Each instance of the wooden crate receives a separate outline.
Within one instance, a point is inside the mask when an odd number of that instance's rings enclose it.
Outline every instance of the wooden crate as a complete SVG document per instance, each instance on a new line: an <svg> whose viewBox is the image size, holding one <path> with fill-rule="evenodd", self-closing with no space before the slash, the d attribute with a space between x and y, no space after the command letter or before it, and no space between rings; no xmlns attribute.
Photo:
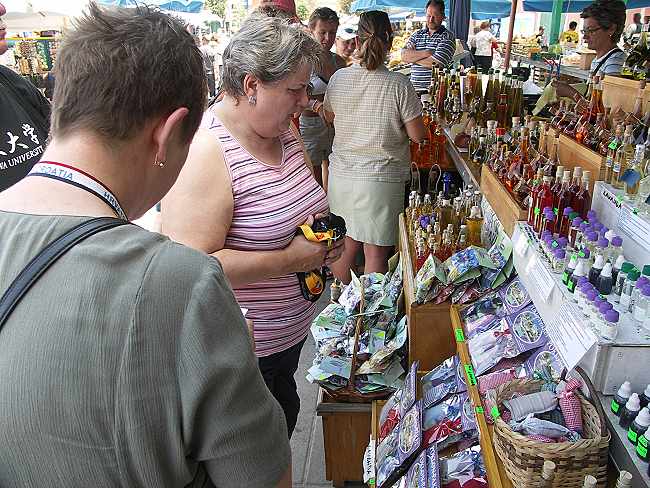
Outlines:
<svg viewBox="0 0 650 488"><path fill-rule="evenodd" d="M560 134L559 153L560 164L566 168L564 169L573 171L573 168L579 166L591 172L590 189L592 196L595 182L596 181L603 180L605 175L605 158L598 153L582 145L573 139L563 134ZM554 130L547 131L547 148L550 150L554 143Z"/></svg>
<svg viewBox="0 0 650 488"><path fill-rule="evenodd" d="M401 214L399 220L399 239L403 273L405 311L408 321L409 363L420 360L419 369L423 371L429 371L446 359L455 354L455 345L450 326L449 303L436 304L430 303L419 305L415 303L415 276L413 264L415 261L411 255L403 214Z"/></svg>
<svg viewBox="0 0 650 488"><path fill-rule="evenodd" d="M481 172L481 190L493 209L507 234L512 237L516 221L527 219L527 210L521 207L499 180L492 170L486 165L484 165Z"/></svg>
<svg viewBox="0 0 650 488"><path fill-rule="evenodd" d="M632 112L634 108L636 98L639 88L639 81L624 78L612 75L606 75L603 81L603 104L612 108L612 111L620 107L627 112ZM650 111L650 82L644 90L643 101L643 112Z"/></svg>
<svg viewBox="0 0 650 488"><path fill-rule="evenodd" d="M334 487L343 487L346 482L363 482L363 457L371 435L372 415L372 403L338 403L321 388L319 394L316 410L317 415L322 417L326 472L326 479L332 482Z"/></svg>

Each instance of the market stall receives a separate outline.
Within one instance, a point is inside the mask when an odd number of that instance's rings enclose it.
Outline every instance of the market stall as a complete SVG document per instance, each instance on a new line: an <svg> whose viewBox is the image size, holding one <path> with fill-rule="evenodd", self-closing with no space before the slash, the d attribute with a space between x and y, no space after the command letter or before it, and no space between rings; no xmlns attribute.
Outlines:
<svg viewBox="0 0 650 488"><path fill-rule="evenodd" d="M423 106L429 140L411 148L414 165L410 203L400 221L400 251L386 276L361 276L344 289L340 298L317 317L311 330L319 349L308 379L320 385L327 399L318 408L343 423L324 425L328 474L355 461L359 469L332 478L336 487L347 481L363 480L374 486L460 486L517 487L650 486L646 430L650 414L644 407L650 399L650 283L650 203L650 146L648 136L650 97L644 84L617 77L593 80L588 103L562 108L550 119L534 119L523 102L522 83L514 74L489 75L486 87L474 71L453 74L434 71L432 86ZM371 441L362 455L357 441L370 433Z"/></svg>

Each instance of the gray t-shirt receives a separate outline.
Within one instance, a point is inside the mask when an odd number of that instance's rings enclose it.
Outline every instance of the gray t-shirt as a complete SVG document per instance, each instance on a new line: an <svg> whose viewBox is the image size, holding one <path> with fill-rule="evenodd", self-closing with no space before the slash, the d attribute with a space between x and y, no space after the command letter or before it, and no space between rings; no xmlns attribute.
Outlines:
<svg viewBox="0 0 650 488"><path fill-rule="evenodd" d="M243 318L218 260L135 226L123 226L95 235L70 250L43 275L13 311L0 334L0 487L175 487L213 486L207 479L208 475L217 487L269 487L277 483L289 465L290 452L284 415L261 379ZM88 217L39 216L0 212L0 294L5 290L30 259L48 243Z"/></svg>
<svg viewBox="0 0 650 488"><path fill-rule="evenodd" d="M406 76L389 70L383 65L371 72L357 63L347 68L340 69L331 77L326 94L324 104L325 109L335 114L334 124L335 134L329 169L331 173L339 177L391 183L405 182L408 178L410 157L409 140L404 124L421 115L422 107L416 92Z"/></svg>

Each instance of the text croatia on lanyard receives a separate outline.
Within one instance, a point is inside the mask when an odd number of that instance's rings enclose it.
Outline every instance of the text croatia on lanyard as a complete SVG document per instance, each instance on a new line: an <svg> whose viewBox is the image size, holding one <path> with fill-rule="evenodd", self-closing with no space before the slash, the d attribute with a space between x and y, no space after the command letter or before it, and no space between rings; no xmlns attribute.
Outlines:
<svg viewBox="0 0 650 488"><path fill-rule="evenodd" d="M118 217L128 221L128 218L117 199L111 191L98 180L91 175L81 170L65 164L61 163L46 161L41 161L33 166L28 176L40 176L53 179L76 186L93 194L102 200L111 207Z"/></svg>

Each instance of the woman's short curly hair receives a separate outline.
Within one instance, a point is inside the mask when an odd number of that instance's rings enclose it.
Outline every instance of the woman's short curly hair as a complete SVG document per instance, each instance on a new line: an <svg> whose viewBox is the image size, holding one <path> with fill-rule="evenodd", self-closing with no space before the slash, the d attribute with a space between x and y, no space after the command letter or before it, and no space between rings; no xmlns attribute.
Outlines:
<svg viewBox="0 0 650 488"><path fill-rule="evenodd" d="M621 0L597 0L584 9L581 14L581 18L593 18L604 29L608 29L613 25L615 29L612 35L612 40L615 44L619 41L625 26L626 18L626 4Z"/></svg>

